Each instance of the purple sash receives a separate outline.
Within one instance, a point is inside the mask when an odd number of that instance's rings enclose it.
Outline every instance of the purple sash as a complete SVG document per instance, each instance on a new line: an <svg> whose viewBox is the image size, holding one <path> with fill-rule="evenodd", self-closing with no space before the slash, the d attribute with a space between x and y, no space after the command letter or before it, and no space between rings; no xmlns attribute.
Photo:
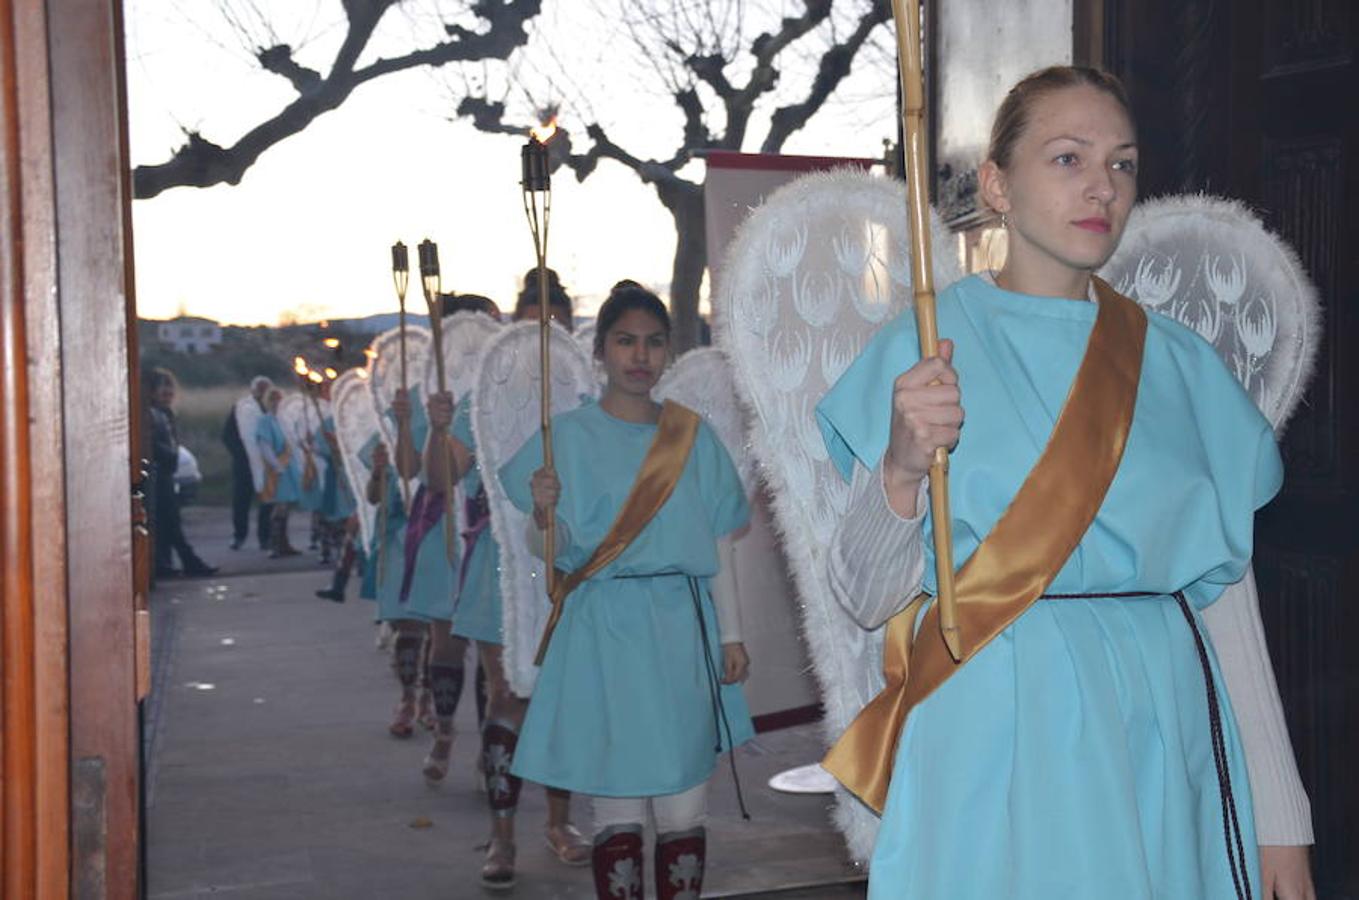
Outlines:
<svg viewBox="0 0 1359 900"><path fill-rule="evenodd" d="M441 520L445 507L443 494L430 492L423 483L418 489L412 502L411 513L408 518L404 540L404 567L399 599L399 603L403 604L407 602L414 578L417 558L421 543L428 534Z"/></svg>

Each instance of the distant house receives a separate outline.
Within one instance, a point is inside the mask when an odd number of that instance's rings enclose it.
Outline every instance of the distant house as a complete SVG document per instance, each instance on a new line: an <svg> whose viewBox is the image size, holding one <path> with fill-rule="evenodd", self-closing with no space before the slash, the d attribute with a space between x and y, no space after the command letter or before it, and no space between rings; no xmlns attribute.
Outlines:
<svg viewBox="0 0 1359 900"><path fill-rule="evenodd" d="M220 325L213 320L191 316L182 316L157 323L157 338L165 348L177 353L192 354L206 353L222 343L222 330Z"/></svg>

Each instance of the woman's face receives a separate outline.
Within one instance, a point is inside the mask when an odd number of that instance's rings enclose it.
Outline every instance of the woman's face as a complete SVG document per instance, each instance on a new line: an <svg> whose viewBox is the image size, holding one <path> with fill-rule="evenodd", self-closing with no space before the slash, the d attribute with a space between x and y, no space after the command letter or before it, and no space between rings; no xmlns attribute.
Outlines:
<svg viewBox="0 0 1359 900"><path fill-rule="evenodd" d="M1136 196L1137 151L1132 123L1120 103L1106 92L1090 86L1081 85L1050 92L1033 100L1025 126L1015 144L1008 169L1001 170L988 160L980 174L984 199L1007 219L1010 258L1031 268L1058 265L1074 270L1093 271L1103 266L1117 246Z"/></svg>
<svg viewBox="0 0 1359 900"><path fill-rule="evenodd" d="M636 395L649 395L663 371L668 358L669 338L664 323L648 312L638 309L632 309L623 313L608 331L604 338L602 360L610 389Z"/></svg>
<svg viewBox="0 0 1359 900"><path fill-rule="evenodd" d="M267 411L271 414L276 414L282 398L282 392L276 389L272 389L266 394L265 401Z"/></svg>
<svg viewBox="0 0 1359 900"><path fill-rule="evenodd" d="M153 404L163 409L170 409L174 402L176 391L175 385L171 382L167 381L161 381L156 387L154 391L152 400Z"/></svg>

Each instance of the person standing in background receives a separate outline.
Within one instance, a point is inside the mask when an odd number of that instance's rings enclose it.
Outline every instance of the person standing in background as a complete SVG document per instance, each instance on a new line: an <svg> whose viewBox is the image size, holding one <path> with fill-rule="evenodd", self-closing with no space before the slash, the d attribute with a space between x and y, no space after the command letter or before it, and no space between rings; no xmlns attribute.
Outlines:
<svg viewBox="0 0 1359 900"><path fill-rule="evenodd" d="M229 453L232 461L232 507L233 537L230 547L234 550L240 549L248 537L250 509L256 493L249 456L240 428L237 412L237 406L233 405L224 423L221 438ZM250 395L263 413L263 400L265 393L273 386L270 378L260 375L251 380ZM267 545L268 535L269 511L266 504L261 503L257 528L261 549Z"/></svg>
<svg viewBox="0 0 1359 900"><path fill-rule="evenodd" d="M159 578L179 576L206 576L215 573L218 569L204 562L192 548L183 532L175 483L175 474L179 459L179 445L174 414L172 408L177 388L176 378L167 370L158 368L151 371L148 381L150 392L149 414L154 480L154 523L155 575ZM175 569L172 562L174 554L178 554L182 569Z"/></svg>

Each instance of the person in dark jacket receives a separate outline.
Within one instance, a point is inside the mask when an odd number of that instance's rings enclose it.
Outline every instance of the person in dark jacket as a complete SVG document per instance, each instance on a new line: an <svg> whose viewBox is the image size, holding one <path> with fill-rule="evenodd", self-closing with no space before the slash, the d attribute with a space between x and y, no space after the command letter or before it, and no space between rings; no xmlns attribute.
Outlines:
<svg viewBox="0 0 1359 900"><path fill-rule="evenodd" d="M248 538L250 510L256 494L248 452L242 437L237 416L237 407L233 405L223 425L221 440L227 448L232 460L232 505L233 537L230 547L234 550L240 549ZM270 514L269 504L261 504L258 513L257 532L261 549L268 545ZM251 381L250 394L263 410L263 397L273 383L269 378L261 375Z"/></svg>
<svg viewBox="0 0 1359 900"><path fill-rule="evenodd" d="M152 459L155 472L155 525L154 532L156 577L160 578L178 575L205 576L216 572L217 568L206 563L196 554L184 535L174 477L179 457L175 418L172 408L178 384L172 373L164 369L154 369L149 377L150 397L149 412L152 447ZM174 553L178 555L182 568L176 571L172 562Z"/></svg>

